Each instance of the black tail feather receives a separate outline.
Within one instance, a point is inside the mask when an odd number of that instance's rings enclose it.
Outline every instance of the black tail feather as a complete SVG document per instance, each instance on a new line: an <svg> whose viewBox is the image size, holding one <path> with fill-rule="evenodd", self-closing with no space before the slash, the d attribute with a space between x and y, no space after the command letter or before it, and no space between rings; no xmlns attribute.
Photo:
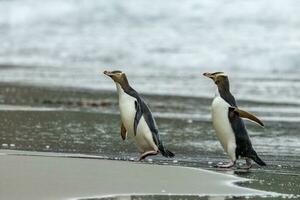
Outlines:
<svg viewBox="0 0 300 200"><path fill-rule="evenodd" d="M169 158L173 158L175 155L175 154L168 150L163 147L163 145L159 145L159 147L158 147L161 154L165 157Z"/></svg>
<svg viewBox="0 0 300 200"><path fill-rule="evenodd" d="M176 155L174 153L168 150L165 150L164 154L162 155L166 157L172 158Z"/></svg>
<svg viewBox="0 0 300 200"><path fill-rule="evenodd" d="M259 165L262 166L266 166L266 163L258 156L256 152L255 152L249 157Z"/></svg>

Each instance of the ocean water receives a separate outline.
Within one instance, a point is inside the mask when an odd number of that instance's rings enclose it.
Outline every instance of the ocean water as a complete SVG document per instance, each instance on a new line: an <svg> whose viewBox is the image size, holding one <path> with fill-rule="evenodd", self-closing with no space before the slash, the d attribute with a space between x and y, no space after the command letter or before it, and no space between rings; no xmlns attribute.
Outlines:
<svg viewBox="0 0 300 200"><path fill-rule="evenodd" d="M0 2L0 32L1 36L0 51L0 67L1 82L18 82L26 84L110 90L114 89L114 85L101 75L102 71L106 69L120 69L126 72L133 86L140 92L154 94L166 94L207 97L213 95L214 91L212 84L200 75L205 71L225 71L231 78L233 92L240 99L296 103L300 104L300 67L300 30L299 26L300 22L300 2L293 0L260 0L242 1L230 0L206 0L202 1L190 0L184 2L173 0L160 1L134 0L123 1L117 0L54 0L50 1L20 0L5 0Z"/></svg>

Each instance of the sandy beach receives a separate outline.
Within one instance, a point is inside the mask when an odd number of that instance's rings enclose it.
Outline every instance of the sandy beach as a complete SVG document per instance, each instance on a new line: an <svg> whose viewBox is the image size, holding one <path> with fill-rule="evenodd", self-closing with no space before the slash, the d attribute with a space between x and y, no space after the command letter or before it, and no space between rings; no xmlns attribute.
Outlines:
<svg viewBox="0 0 300 200"><path fill-rule="evenodd" d="M106 160L84 155L29 152L7 151L0 151L0 164L1 168L0 173L1 180L0 185L1 190L0 195L0 199L15 200L23 199L34 200L49 199L53 200L98 198L118 196L143 195L186 195L209 196L217 196L221 197L230 196L236 196L275 195L277 194L237 186L233 183L247 181L247 179L239 178L231 175L227 175L197 168L193 168L176 166L168 166L134 162Z"/></svg>

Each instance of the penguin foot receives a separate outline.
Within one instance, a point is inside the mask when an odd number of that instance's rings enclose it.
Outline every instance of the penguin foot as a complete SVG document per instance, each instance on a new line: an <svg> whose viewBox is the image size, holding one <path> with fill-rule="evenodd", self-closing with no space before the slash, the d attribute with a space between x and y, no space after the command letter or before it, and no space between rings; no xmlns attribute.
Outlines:
<svg viewBox="0 0 300 200"><path fill-rule="evenodd" d="M232 161L227 164L218 164L214 167L219 168L231 168L235 166L236 162L234 161Z"/></svg>
<svg viewBox="0 0 300 200"><path fill-rule="evenodd" d="M252 164L251 159L246 158L246 165L239 167L239 169L243 169L247 170L251 168L252 166Z"/></svg>
<svg viewBox="0 0 300 200"><path fill-rule="evenodd" d="M144 153L140 156L140 157L138 161L143 161L146 157L156 155L160 152L156 151L148 151Z"/></svg>

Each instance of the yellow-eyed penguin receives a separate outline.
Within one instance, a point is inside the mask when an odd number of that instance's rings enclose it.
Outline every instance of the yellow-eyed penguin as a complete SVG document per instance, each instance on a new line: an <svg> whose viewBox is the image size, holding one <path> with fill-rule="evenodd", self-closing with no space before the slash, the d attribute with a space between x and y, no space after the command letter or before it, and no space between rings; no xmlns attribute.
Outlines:
<svg viewBox="0 0 300 200"><path fill-rule="evenodd" d="M212 103L212 114L213 126L216 132L216 134L222 146L231 159L230 163L222 165L223 164L218 164L217 167L224 168L231 168L236 164L236 160L241 157L246 159L246 166L242 168L250 169L252 165L250 160L253 160L261 166L266 166L265 162L261 160L258 156L256 152L253 148L245 126L243 120L240 118L247 118L257 123L262 126L265 126L258 118L251 114L238 108L236 101L233 95L231 94L230 89L228 77L222 72L216 72L214 73L204 73L203 75L207 77L212 79L218 87L218 91Z"/></svg>
<svg viewBox="0 0 300 200"><path fill-rule="evenodd" d="M135 142L138 149L141 154L139 160L140 161L151 155L156 155L160 152L163 156L168 157L174 157L174 154L170 151L164 148L163 144L160 138L158 129L155 121L149 108L142 97L130 86L125 73L121 71L104 71L104 74L108 76L113 79L116 84L119 100L119 106L121 118L121 136L124 141L126 138L127 134L133 137Z"/></svg>

